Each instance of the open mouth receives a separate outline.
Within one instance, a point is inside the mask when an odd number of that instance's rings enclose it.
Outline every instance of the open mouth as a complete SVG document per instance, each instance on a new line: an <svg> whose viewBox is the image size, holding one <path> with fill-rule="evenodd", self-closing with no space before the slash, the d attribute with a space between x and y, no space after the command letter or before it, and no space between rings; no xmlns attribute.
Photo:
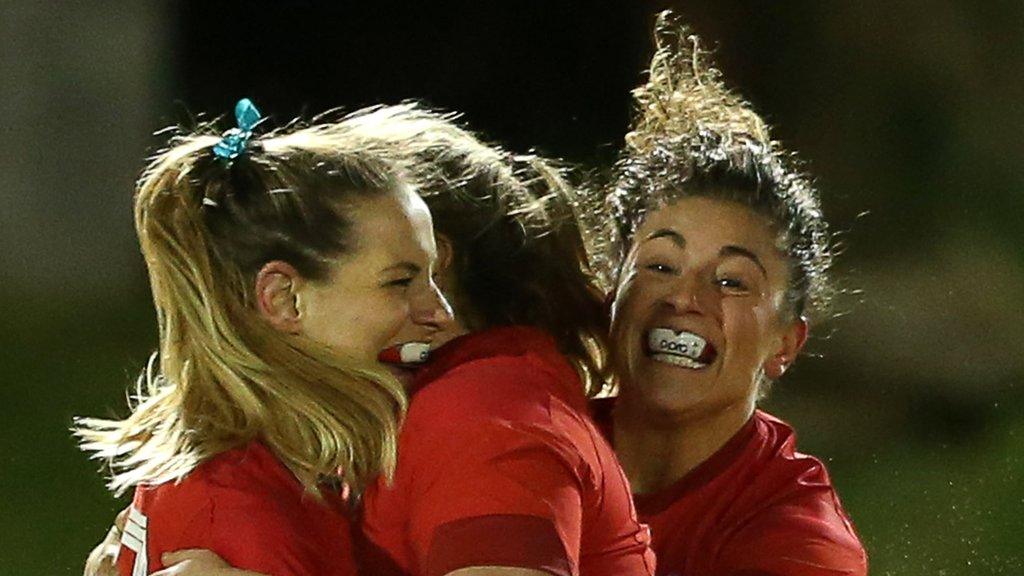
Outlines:
<svg viewBox="0 0 1024 576"><path fill-rule="evenodd" d="M649 331L647 337L647 353L653 360L689 369L698 370L706 367L714 361L717 356L717 352L712 344L699 335L685 330L679 331L668 328L656 328Z"/></svg>
<svg viewBox="0 0 1024 576"><path fill-rule="evenodd" d="M430 349L430 343L424 342L408 342L406 343L393 346L382 351L378 356L378 361L387 364L409 366L414 366L425 363L429 357Z"/></svg>

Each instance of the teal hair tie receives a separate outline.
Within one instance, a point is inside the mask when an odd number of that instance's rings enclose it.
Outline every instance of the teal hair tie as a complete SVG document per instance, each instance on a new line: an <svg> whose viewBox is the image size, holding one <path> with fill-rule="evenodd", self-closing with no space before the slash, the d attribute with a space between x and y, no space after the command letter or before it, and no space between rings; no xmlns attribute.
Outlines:
<svg viewBox="0 0 1024 576"><path fill-rule="evenodd" d="M247 98L241 98L235 106L235 113L237 128L232 128L224 133L221 140L213 147L213 152L218 157L230 161L242 154L245 150L253 129L262 119L260 113L251 100Z"/></svg>

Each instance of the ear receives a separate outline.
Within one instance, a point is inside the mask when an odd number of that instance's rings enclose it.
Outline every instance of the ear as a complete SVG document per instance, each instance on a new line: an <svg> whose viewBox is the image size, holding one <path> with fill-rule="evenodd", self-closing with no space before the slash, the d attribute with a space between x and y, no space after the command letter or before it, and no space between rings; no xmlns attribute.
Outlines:
<svg viewBox="0 0 1024 576"><path fill-rule="evenodd" d="M433 270L433 279L436 285L446 297L450 296L453 285L457 283L457 279L454 278L455 271L453 267L455 259L454 247L449 237L443 234L435 232L435 240L437 256Z"/></svg>
<svg viewBox="0 0 1024 576"><path fill-rule="evenodd" d="M435 271L438 275L442 275L449 270L454 260L454 248L450 238L445 235L435 231L435 240L437 252L437 257L435 267Z"/></svg>
<svg viewBox="0 0 1024 576"><path fill-rule="evenodd" d="M783 327L778 350L767 361L764 366L764 373L770 380L776 380L781 377L796 358L806 342L808 334L808 321L801 317L793 321L787 326Z"/></svg>
<svg viewBox="0 0 1024 576"><path fill-rule="evenodd" d="M275 260L265 264L257 274L255 282L256 303L260 316L278 330L295 335L301 331L301 325L298 297L298 293L304 280L297 270L291 265L283 261Z"/></svg>

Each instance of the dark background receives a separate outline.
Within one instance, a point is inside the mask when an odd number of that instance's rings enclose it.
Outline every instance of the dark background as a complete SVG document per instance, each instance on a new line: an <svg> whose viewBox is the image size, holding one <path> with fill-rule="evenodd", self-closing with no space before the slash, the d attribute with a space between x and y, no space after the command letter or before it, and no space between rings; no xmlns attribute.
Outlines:
<svg viewBox="0 0 1024 576"><path fill-rule="evenodd" d="M1024 209L1024 5L1018 0L811 1L765 2L724 1L583 3L531 2L418 3L272 2L61 2L0 1L0 285L0 467L0 574L75 574L124 501L115 501L68 433L73 415L123 415L125 391L156 342L155 321L130 219L131 186L147 154L162 143L153 131L203 112L208 118L228 113L239 96L250 96L278 125L297 115L413 98L463 113L466 123L516 151L532 148L598 169L609 165L627 127L630 88L639 83L650 52L650 27L657 9L673 4L713 47L724 76L772 122L778 138L801 153L822 188L826 209L845 249L835 269L844 293L835 319L815 327L811 351L776 388L766 407L796 425L803 449L826 460L841 496L865 543L875 575L1024 574Z"/></svg>

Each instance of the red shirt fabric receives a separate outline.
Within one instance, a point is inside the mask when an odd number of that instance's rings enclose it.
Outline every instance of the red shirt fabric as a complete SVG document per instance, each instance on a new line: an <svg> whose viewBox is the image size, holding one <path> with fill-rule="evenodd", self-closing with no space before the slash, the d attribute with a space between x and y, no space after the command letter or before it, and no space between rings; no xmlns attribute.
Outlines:
<svg viewBox="0 0 1024 576"><path fill-rule="evenodd" d="M399 457L393 485L381 480L363 496L363 566L367 574L396 574L438 576L469 566L508 566L535 569L558 575L652 575L654 569L647 528L638 522L626 480L612 450L588 415L587 401L578 376L549 336L530 327L505 327L466 335L443 346L417 375L411 405L399 439Z"/></svg>
<svg viewBox="0 0 1024 576"><path fill-rule="evenodd" d="M823 464L815 458L796 451L794 430L781 420L757 410L747 424L717 452L677 482L658 492L633 497L641 518L651 529L659 576L867 576L866 553L842 507ZM594 402L594 414L607 433L611 433L611 399Z"/></svg>
<svg viewBox="0 0 1024 576"><path fill-rule="evenodd" d="M232 566L272 576L355 576L356 571L351 544L350 523L340 495L324 488L322 501L308 493L290 471L262 443L253 442L244 447L222 453L203 463L181 481L137 488L123 535L117 565L120 576L142 576L163 568L160 558L163 553L188 548L205 548L217 553Z"/></svg>

